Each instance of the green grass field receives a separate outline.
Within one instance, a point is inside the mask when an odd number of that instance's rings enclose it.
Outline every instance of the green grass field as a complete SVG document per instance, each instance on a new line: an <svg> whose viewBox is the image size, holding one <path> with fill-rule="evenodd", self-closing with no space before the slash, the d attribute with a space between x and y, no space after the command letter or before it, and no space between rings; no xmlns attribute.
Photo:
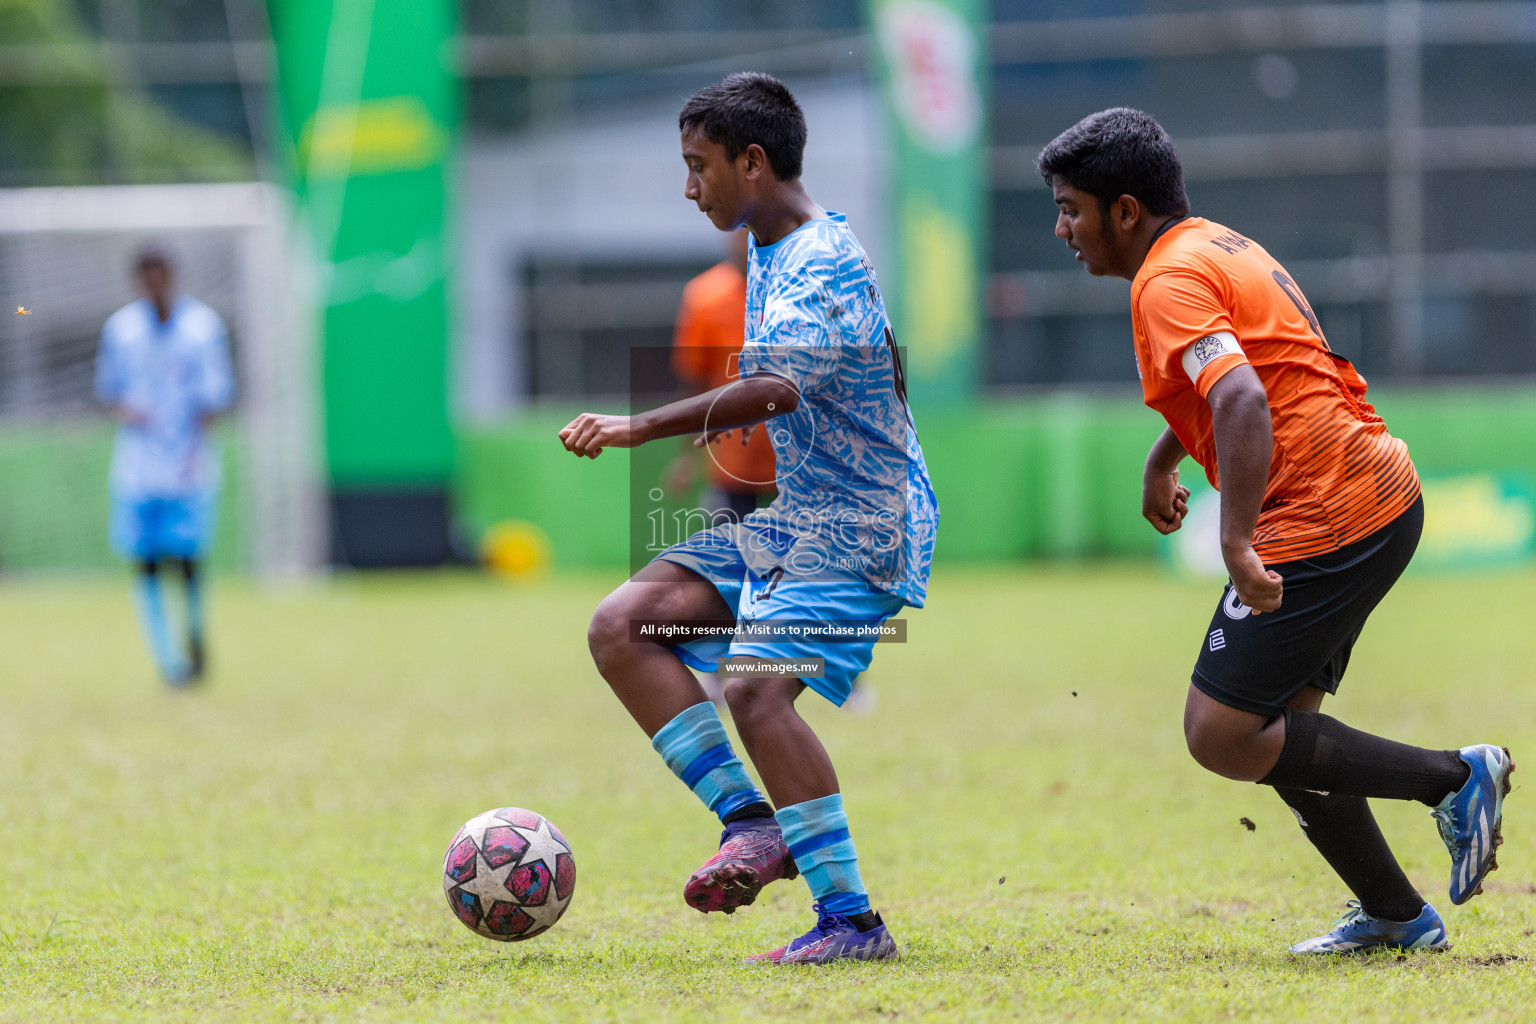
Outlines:
<svg viewBox="0 0 1536 1024"><path fill-rule="evenodd" d="M1501 869L1471 905L1448 906L1446 854L1422 805L1376 805L1408 873L1445 915L1456 948L1447 954L1298 961L1284 947L1331 924L1346 897L1272 791L1207 775L1186 756L1179 729L1184 689L1217 590L1140 568L941 570L927 610L910 613L910 643L881 647L872 675L879 706L865 718L803 700L838 764L866 879L905 953L899 964L780 970L740 967L739 957L780 943L810 925L803 882L780 883L735 917L703 917L682 905L681 882L717 842L714 822L667 772L591 668L583 642L587 613L612 581L591 576L516 587L469 575L352 578L278 594L230 584L215 592L213 685L203 693L170 696L155 685L132 620L126 582L18 582L0 587L0 1021L95 1020L1211 1020L1527 1020L1536 1001L1536 813L1515 775ZM1341 696L1324 707L1356 726L1427 745L1504 742L1536 772L1536 574L1405 580L1371 622ZM533 807L557 821L577 851L575 902L554 932L507 947L477 938L450 916L439 886L440 856L458 824L482 809L509 804Z"/></svg>

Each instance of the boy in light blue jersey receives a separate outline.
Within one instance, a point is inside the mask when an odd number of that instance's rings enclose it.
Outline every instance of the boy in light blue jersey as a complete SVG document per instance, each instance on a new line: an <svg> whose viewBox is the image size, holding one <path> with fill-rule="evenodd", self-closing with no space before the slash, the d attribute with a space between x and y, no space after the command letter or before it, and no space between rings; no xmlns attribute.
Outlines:
<svg viewBox="0 0 1536 1024"><path fill-rule="evenodd" d="M96 370L95 394L120 420L110 474L112 501L110 538L118 555L137 563L137 601L142 627L163 679L178 687L202 678L205 662L200 561L211 536L220 475L218 457L206 435L213 419L231 404L233 389L227 334L220 318L211 308L192 298L173 295L170 260L153 250L141 253L135 269L145 296L112 314L103 328ZM159 580L159 569L164 562L175 562L186 587L185 645L174 644Z"/></svg>
<svg viewBox="0 0 1536 1024"><path fill-rule="evenodd" d="M679 117L689 197L720 230L751 229L747 315L738 378L708 393L635 416L583 414L560 432L566 449L594 459L604 447L633 447L656 438L694 434L701 446L732 430L763 423L775 451L778 498L767 508L697 533L664 551L605 599L593 617L588 638L598 668L665 761L725 826L719 850L685 884L685 901L700 911L734 912L773 880L805 875L818 915L816 927L785 945L750 959L775 964L894 958L897 946L868 900L832 761L794 705L807 686L841 706L855 677L869 665L880 626L903 607L923 605L939 512L907 403L901 364L872 268L841 214L826 212L809 199L799 181L806 131L800 108L784 85L764 74L735 74L692 97ZM734 752L718 715L685 665L710 671L726 661L725 701L769 795L759 792Z"/></svg>

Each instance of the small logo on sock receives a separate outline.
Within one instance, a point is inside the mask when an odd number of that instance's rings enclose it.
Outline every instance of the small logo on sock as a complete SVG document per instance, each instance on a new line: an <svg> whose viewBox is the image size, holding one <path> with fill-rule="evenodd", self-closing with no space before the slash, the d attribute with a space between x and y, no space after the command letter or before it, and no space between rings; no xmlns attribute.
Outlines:
<svg viewBox="0 0 1536 1024"><path fill-rule="evenodd" d="M1226 646L1226 642L1223 629L1218 628L1212 631L1209 636L1209 650L1214 651L1221 650Z"/></svg>

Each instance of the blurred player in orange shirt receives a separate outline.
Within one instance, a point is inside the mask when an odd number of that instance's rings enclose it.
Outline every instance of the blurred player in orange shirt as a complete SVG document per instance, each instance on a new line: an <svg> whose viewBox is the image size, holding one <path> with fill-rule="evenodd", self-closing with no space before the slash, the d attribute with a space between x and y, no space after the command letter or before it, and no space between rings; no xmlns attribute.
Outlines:
<svg viewBox="0 0 1536 1024"><path fill-rule="evenodd" d="M672 364L675 375L689 388L690 397L722 386L736 377L736 362L743 347L747 284L748 232L743 227L730 236L730 257L691 280L685 288L675 330ZM748 428L719 435L703 451L709 462L710 483L701 503L706 510L738 521L776 496L774 455L766 430ZM691 486L697 455L691 443L674 464L672 484L677 491Z"/></svg>
<svg viewBox="0 0 1536 1024"><path fill-rule="evenodd" d="M1316 315L1291 277L1259 244L1220 224L1190 215L1178 154L1158 122L1140 111L1117 107L1089 116L1045 147L1037 161L1059 208L1055 231L1092 275L1130 279L1134 346L1145 399L1169 424L1148 455L1143 482L1143 515L1164 535L1181 528L1189 491L1177 482L1180 461L1193 457L1221 493L1220 542L1231 579L1206 630L1186 698L1184 734L1198 763L1223 777L1271 785L1294 813L1308 838L1359 899L1330 932L1290 947L1293 953L1345 953L1377 948L1445 948L1444 923L1404 876L1375 822L1366 798L1418 800L1431 808L1452 859L1450 900L1459 905L1478 893L1499 844L1502 803L1512 766L1507 751L1488 743L1448 751L1413 747L1355 730L1318 710L1325 695L1335 693L1367 617L1404 571L1417 545L1424 517L1418 478L1405 446L1365 399L1366 384L1350 363L1330 350Z"/></svg>

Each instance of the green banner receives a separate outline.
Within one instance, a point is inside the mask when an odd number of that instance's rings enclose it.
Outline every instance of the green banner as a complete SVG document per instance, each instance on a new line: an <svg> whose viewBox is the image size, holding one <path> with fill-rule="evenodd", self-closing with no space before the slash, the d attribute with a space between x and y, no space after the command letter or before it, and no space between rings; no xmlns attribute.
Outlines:
<svg viewBox="0 0 1536 1024"><path fill-rule="evenodd" d="M1536 491L1529 476L1513 471L1498 473L1478 473L1424 477L1425 524L1414 562L1415 567L1440 569L1497 568L1528 564L1536 554Z"/></svg>
<svg viewBox="0 0 1536 1024"><path fill-rule="evenodd" d="M331 482L339 488L444 486L452 474L453 442L448 413L448 271L451 247L445 235L448 165L458 108L456 81L450 67L455 5L449 0L268 0L278 62L278 88L290 175L319 270L317 296L322 315L325 446Z"/></svg>
<svg viewBox="0 0 1536 1024"><path fill-rule="evenodd" d="M1421 475L1425 511L1424 528L1410 567L1413 572L1499 569L1529 565L1536 557L1536 488L1529 474L1514 468L1503 471ZM1178 571L1191 576L1218 579L1227 575L1220 544L1220 495L1206 483L1193 463L1185 462L1180 477L1193 491L1182 529L1162 539L1164 556Z"/></svg>
<svg viewBox="0 0 1536 1024"><path fill-rule="evenodd" d="M907 350L910 389L919 400L954 403L968 398L975 392L981 331L986 198L984 3L980 0L869 0L871 32L881 69L894 157L889 185L895 256L880 269L897 340Z"/></svg>

